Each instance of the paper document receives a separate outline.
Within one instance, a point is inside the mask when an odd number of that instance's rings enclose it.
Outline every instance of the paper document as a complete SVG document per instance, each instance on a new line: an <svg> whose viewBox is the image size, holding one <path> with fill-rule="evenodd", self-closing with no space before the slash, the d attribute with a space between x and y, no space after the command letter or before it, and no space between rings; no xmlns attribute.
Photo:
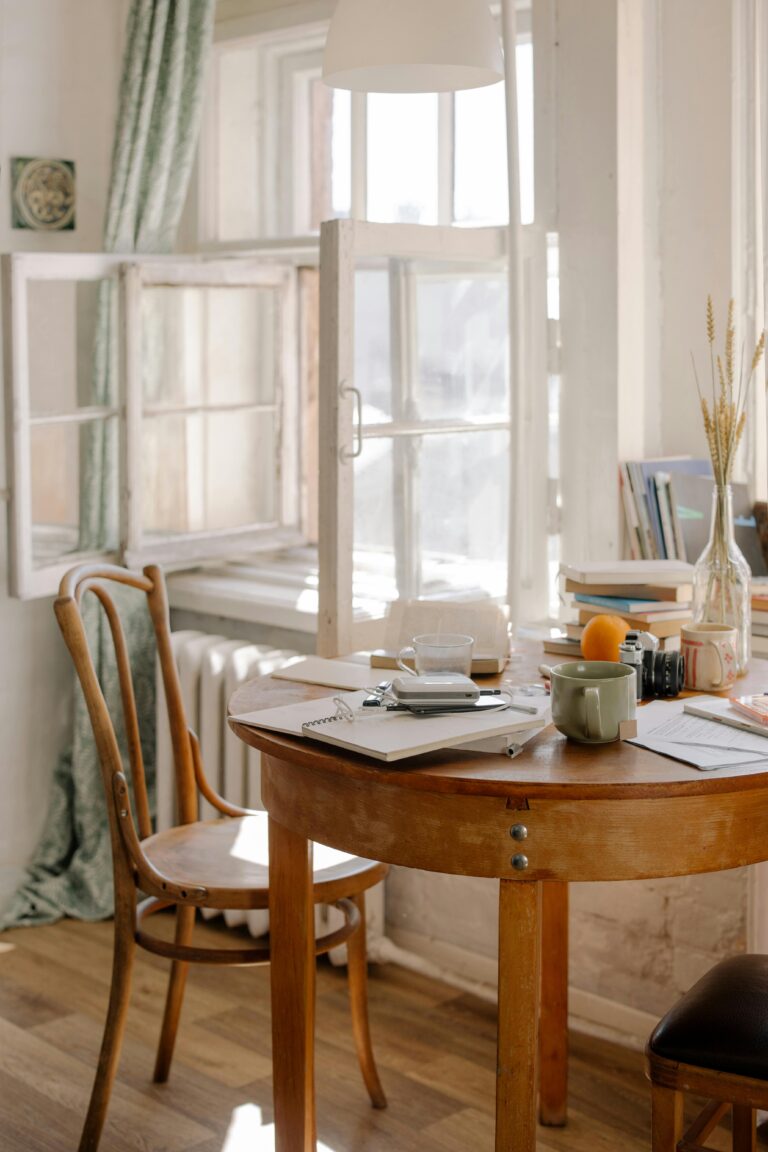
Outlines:
<svg viewBox="0 0 768 1152"><path fill-rule="evenodd" d="M685 713L683 700L673 701L655 701L637 710L638 735L629 742L704 770L755 764L768 766L768 744L765 737L754 735Z"/></svg>
<svg viewBox="0 0 768 1152"><path fill-rule="evenodd" d="M371 669L367 661L363 664L314 656L308 656L272 673L273 678L349 690L356 690L374 687L383 677Z"/></svg>
<svg viewBox="0 0 768 1152"><path fill-rule="evenodd" d="M389 712L384 709L362 707L366 692L341 695L341 700L352 710L353 720L346 720L338 714L334 698L330 697L238 715L231 718L237 722L319 740L386 761L392 761L439 749L455 747L483 739L542 728L549 720L549 700L525 697L527 707L536 707L535 715L504 709L475 713L465 712L434 715L418 715L408 712Z"/></svg>

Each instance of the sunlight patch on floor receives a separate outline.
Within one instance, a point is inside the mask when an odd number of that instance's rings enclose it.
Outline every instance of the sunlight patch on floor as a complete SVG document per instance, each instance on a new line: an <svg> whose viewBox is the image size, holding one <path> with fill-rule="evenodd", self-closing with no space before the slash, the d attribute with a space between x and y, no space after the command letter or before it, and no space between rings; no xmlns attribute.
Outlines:
<svg viewBox="0 0 768 1152"><path fill-rule="evenodd" d="M0 943L0 954L10 952L15 950L16 946L15 944L7 943Z"/></svg>
<svg viewBox="0 0 768 1152"><path fill-rule="evenodd" d="M264 1125L262 1121L262 1110L254 1104L245 1104L233 1109L232 1118L220 1152L274 1152L275 1144L275 1133L274 1124ZM332 1148L318 1140L317 1145L317 1152L335 1152Z"/></svg>

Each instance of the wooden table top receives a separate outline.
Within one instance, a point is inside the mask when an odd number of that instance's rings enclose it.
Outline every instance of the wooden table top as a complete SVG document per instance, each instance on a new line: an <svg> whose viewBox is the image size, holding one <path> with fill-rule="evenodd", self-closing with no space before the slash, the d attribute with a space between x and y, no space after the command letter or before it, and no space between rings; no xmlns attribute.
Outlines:
<svg viewBox="0 0 768 1152"><path fill-rule="evenodd" d="M551 725L533 738L514 761L502 755L479 754L447 749L388 764L321 743L229 722L242 741L277 759L300 764L349 778L388 784L392 787L437 793L535 798L608 799L708 795L768 787L768 765L734 767L705 772L630 744L581 745L570 742ZM228 703L229 716L336 694L338 690L266 677L251 680L236 691ZM542 659L539 644L519 645L504 676L477 678L489 686L503 678L519 684L540 678L536 669ZM768 663L754 659L749 674L736 683L740 695L768 690ZM387 674L372 668L371 684L378 682Z"/></svg>

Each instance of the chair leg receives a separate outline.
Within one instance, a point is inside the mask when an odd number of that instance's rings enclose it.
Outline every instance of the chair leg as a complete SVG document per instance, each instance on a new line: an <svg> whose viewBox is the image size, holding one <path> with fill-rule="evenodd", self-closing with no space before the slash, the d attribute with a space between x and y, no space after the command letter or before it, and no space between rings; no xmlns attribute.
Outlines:
<svg viewBox="0 0 768 1152"><path fill-rule="evenodd" d="M373 1107L382 1109L387 1107L387 1100L380 1082L372 1050L368 1010L365 893L361 893L352 898L360 912L361 926L347 940L348 964L348 982L353 1032L357 1055L365 1085L371 1100Z"/></svg>
<svg viewBox="0 0 768 1152"><path fill-rule="evenodd" d="M733 1152L756 1152L757 1144L755 1110L747 1106L741 1106L733 1105L732 1112L732 1144Z"/></svg>
<svg viewBox="0 0 768 1152"><path fill-rule="evenodd" d="M154 1083L166 1083L169 1077L189 966L189 962L176 960L172 962L161 1031L153 1077ZM187 945L191 942L194 927L195 907L180 905L176 908L175 943Z"/></svg>
<svg viewBox="0 0 768 1152"><path fill-rule="evenodd" d="M676 1152L678 1143L683 1137L683 1094L676 1090L652 1083L652 1152Z"/></svg>
<svg viewBox="0 0 768 1152"><path fill-rule="evenodd" d="M131 885L130 896L117 901L114 925L114 949L109 1003L96 1074L78 1152L94 1152L98 1149L120 1056L130 995L132 970L136 952L135 935L134 893Z"/></svg>

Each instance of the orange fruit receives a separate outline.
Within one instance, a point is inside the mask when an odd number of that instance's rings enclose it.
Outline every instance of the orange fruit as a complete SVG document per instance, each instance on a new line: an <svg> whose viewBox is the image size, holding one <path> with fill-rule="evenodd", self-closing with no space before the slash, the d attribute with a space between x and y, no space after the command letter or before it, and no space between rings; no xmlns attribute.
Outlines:
<svg viewBox="0 0 768 1152"><path fill-rule="evenodd" d="M619 662L619 646L624 640L631 627L623 618L613 615L601 614L591 618L585 626L581 639L581 651L584 659L589 660Z"/></svg>

